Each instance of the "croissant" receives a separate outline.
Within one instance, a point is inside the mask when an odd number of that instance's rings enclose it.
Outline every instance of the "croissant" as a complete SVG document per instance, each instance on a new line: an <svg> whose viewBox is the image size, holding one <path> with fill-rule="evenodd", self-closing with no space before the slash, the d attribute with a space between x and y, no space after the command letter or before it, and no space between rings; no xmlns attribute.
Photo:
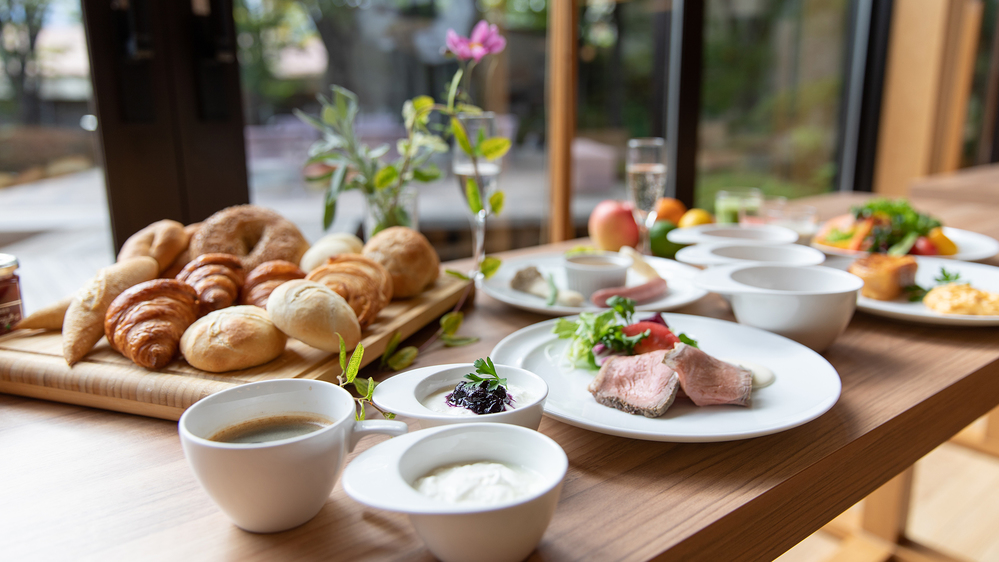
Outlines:
<svg viewBox="0 0 999 562"><path fill-rule="evenodd" d="M120 294L110 305L104 323L105 334L112 347L137 364L148 369L159 369L168 364L177 353L181 337L186 329L197 319L198 299L196 291L189 284L173 279L155 279L134 286Z"/></svg>
<svg viewBox="0 0 999 562"><path fill-rule="evenodd" d="M274 260L263 263L256 267L247 275L241 292L240 303L244 305L253 305L266 309L267 300L275 288L289 280L303 279L306 275L298 266L290 262L282 260Z"/></svg>
<svg viewBox="0 0 999 562"><path fill-rule="evenodd" d="M212 253L199 256L186 265L177 276L177 280L185 282L194 288L198 296L199 304L199 317L213 311L231 306L236 302L243 284L245 274L239 258L229 254Z"/></svg>
<svg viewBox="0 0 999 562"><path fill-rule="evenodd" d="M369 325L392 298L392 280L388 271L380 264L364 256L353 254L343 254L329 259L327 264L316 268L307 275L306 279L322 283L344 298L354 311L362 328Z"/></svg>

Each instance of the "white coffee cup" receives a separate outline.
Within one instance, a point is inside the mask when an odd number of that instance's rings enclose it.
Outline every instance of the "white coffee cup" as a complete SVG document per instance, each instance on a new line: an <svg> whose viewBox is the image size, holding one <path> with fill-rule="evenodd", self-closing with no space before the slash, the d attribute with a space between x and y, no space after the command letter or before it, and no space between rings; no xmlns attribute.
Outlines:
<svg viewBox="0 0 999 562"><path fill-rule="evenodd" d="M283 379L246 384L223 391L198 401L184 413L179 422L179 433L185 454L199 482L213 500L236 525L247 531L262 533L278 532L296 527L312 519L324 505L344 466L346 457L363 436L376 433L399 435L407 432L408 426L403 422L383 420L355 421L355 402L349 392L329 382L301 379ZM290 414L310 414L322 417L334 423L319 430L292 438L260 443L227 443L208 440L221 430L247 421Z"/></svg>

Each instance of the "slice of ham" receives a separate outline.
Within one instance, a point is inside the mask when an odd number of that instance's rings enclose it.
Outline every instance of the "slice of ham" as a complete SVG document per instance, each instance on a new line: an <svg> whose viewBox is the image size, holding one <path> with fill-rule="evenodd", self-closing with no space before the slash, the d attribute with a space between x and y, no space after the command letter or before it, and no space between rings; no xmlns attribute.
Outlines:
<svg viewBox="0 0 999 562"><path fill-rule="evenodd" d="M607 307L607 300L615 296L633 299L638 305L660 297L665 294L668 288L666 280L661 278L657 278L640 285L629 287L616 287L598 290L591 295L591 301L596 305L600 307Z"/></svg>
<svg viewBox="0 0 999 562"><path fill-rule="evenodd" d="M696 348L679 342L674 348L663 356L664 365L677 373L684 393L698 406L719 405L726 404L744 406L749 405L752 388L752 373L745 369L719 360Z"/></svg>
<svg viewBox="0 0 999 562"><path fill-rule="evenodd" d="M673 402L679 388L679 376L662 362L667 351L655 351L646 354L631 356L614 356L607 359L588 388L598 403L633 414L639 414L651 418L661 417Z"/></svg>

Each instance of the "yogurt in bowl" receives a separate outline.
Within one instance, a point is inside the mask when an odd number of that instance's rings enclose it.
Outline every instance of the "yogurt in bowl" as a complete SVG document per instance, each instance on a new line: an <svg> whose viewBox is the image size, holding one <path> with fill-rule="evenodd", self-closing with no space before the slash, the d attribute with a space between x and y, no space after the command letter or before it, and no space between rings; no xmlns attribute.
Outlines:
<svg viewBox="0 0 999 562"><path fill-rule="evenodd" d="M433 366L417 369L396 375L379 384L374 391L372 399L379 408L417 420L422 428L451 424L476 422L513 424L536 430L539 426L548 392L548 386L542 378L524 369L506 365L495 365L498 376L506 380L506 394L508 399L499 404L492 404L491 413L478 413L468 408L448 404L448 397L453 394L459 383L468 382L466 375L475 373L475 366L470 363Z"/></svg>

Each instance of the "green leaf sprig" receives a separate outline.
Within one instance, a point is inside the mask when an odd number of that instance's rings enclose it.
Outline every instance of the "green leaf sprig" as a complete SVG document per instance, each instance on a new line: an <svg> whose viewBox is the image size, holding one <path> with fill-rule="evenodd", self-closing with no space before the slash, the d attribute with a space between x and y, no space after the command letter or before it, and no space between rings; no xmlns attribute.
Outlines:
<svg viewBox="0 0 999 562"><path fill-rule="evenodd" d="M494 364L490 357L477 359L474 363L475 369L477 374L470 373L465 375L465 378L475 383L488 382L487 390L492 391L496 390L500 386L507 386L507 379L499 377Z"/></svg>
<svg viewBox="0 0 999 562"><path fill-rule="evenodd" d="M932 288L927 288L916 284L902 288L909 302L920 302ZM939 273L934 279L935 285L942 285L964 281L960 273L948 271L945 267L941 267Z"/></svg>
<svg viewBox="0 0 999 562"><path fill-rule="evenodd" d="M378 383L372 378L357 378L364 352L364 345L359 343L348 360L346 353L346 345L341 335L337 333L340 345L339 358L341 373L338 377L339 386L345 388L351 384L360 396L355 398L358 406L355 415L355 419L364 421L366 413L366 404L369 404L381 413L387 419L395 419L395 414L381 409L372 402L373 393Z"/></svg>

